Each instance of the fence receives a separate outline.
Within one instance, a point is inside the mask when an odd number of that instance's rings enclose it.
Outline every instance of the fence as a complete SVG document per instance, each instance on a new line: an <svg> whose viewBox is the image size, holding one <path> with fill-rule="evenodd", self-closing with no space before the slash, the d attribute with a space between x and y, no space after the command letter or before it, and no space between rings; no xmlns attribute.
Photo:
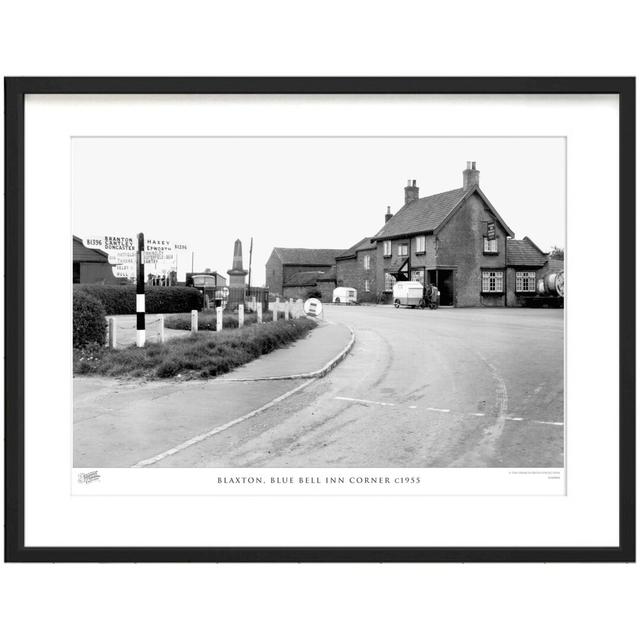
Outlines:
<svg viewBox="0 0 640 640"><path fill-rule="evenodd" d="M116 348L130 345L136 343L137 325L136 320L131 320L130 316L124 318L116 316L109 316L107 319L107 336L106 345L110 348ZM165 315L160 315L151 321L147 316L145 324L145 336L147 340L160 342L164 343L167 335L165 329Z"/></svg>
<svg viewBox="0 0 640 640"><path fill-rule="evenodd" d="M106 346L113 349L135 343L136 339L137 324L128 317L109 316L107 320L107 335ZM276 298L276 302L266 303L266 310L272 310L272 321L294 319L304 315L304 307L302 299L297 300ZM165 315L163 314L153 319L147 318L145 324L145 341L165 343L168 333L186 334L186 330L165 330ZM233 312L228 306L217 306L215 328L217 332L223 330L223 321L225 313L237 312L238 322L238 327L243 327L245 323L245 312L252 311L240 301ZM256 301L253 296L250 301L256 314L255 319L257 323L263 323L263 300ZM191 310L190 334L198 333L199 321L199 310Z"/></svg>

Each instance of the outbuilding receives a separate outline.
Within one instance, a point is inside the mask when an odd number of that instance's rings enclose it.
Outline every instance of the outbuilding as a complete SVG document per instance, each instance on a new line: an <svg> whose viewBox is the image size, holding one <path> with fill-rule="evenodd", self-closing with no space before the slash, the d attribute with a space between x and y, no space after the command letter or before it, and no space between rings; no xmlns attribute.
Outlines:
<svg viewBox="0 0 640 640"><path fill-rule="evenodd" d="M73 240L73 284L123 284L127 282L127 278L119 278L114 276L113 271L113 266L109 263L107 253L98 249L93 249L85 247L81 239L74 235Z"/></svg>

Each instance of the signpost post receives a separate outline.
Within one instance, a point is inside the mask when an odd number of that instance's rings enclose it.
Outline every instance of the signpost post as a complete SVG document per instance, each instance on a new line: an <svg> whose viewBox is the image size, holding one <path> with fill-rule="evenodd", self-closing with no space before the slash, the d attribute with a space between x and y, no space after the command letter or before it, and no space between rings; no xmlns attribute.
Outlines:
<svg viewBox="0 0 640 640"><path fill-rule="evenodd" d="M144 234L139 232L138 237L137 265L136 286L136 346L143 347L145 343L145 299L144 288L145 284L144 265Z"/></svg>

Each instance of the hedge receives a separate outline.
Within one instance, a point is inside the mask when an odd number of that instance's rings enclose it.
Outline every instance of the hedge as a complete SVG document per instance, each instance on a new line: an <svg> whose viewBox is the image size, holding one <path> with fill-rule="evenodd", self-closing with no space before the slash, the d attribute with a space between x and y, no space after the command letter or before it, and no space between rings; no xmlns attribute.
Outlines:
<svg viewBox="0 0 640 640"><path fill-rule="evenodd" d="M74 291L73 304L73 344L74 348L82 348L92 344L104 345L106 338L106 317L105 308L100 300L84 291Z"/></svg>
<svg viewBox="0 0 640 640"><path fill-rule="evenodd" d="M161 287L145 286L145 312L150 313L187 313L194 309L199 310L203 308L203 294L196 288L175 286L169 287ZM107 315L131 314L136 313L136 285L115 285L81 284L74 286L74 298L77 292L84 292L96 298L102 302Z"/></svg>

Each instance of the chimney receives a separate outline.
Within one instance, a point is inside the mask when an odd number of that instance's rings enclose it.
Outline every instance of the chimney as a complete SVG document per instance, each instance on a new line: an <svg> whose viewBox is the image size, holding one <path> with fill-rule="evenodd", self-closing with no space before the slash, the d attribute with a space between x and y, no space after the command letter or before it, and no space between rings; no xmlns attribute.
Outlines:
<svg viewBox="0 0 640 640"><path fill-rule="evenodd" d="M405 188L405 205L412 201L419 199L419 189L416 185L416 180L409 180L407 185Z"/></svg>
<svg viewBox="0 0 640 640"><path fill-rule="evenodd" d="M463 172L463 187L465 190L473 187L474 186L479 185L479 172L476 168L476 162L475 161L471 162L467 162L467 168Z"/></svg>
<svg viewBox="0 0 640 640"><path fill-rule="evenodd" d="M385 215L385 225L393 216L393 215L390 210L390 206L387 206L387 211Z"/></svg>

